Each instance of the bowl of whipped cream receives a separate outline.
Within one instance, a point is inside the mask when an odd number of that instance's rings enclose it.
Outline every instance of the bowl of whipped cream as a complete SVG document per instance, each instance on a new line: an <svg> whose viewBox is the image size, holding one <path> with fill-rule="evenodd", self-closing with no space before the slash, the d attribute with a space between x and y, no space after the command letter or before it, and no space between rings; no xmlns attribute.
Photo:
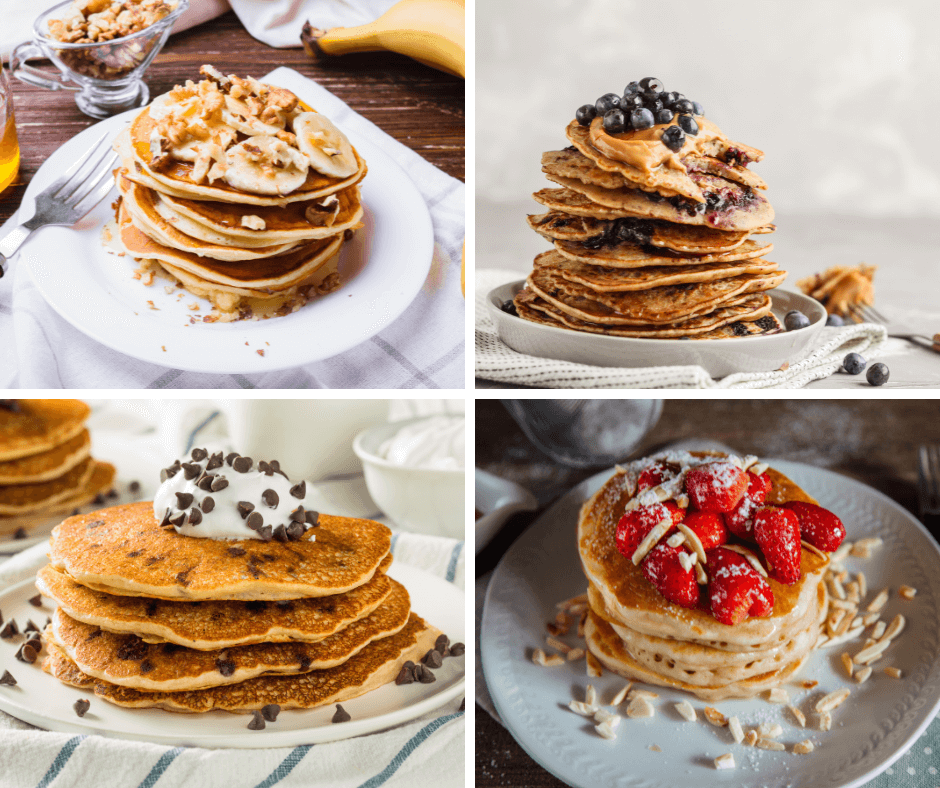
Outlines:
<svg viewBox="0 0 940 788"><path fill-rule="evenodd" d="M367 488L374 501L399 529L403 530L462 539L464 535L465 509L465 419L463 415L435 415L413 418L371 428L358 434L353 443L353 449L362 462Z"/></svg>

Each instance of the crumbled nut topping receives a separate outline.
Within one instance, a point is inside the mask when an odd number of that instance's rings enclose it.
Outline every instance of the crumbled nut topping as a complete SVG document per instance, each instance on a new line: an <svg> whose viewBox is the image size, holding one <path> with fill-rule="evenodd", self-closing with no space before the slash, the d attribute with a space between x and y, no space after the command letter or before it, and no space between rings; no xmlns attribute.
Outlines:
<svg viewBox="0 0 940 788"><path fill-rule="evenodd" d="M65 43L84 44L110 41L142 31L171 14L177 7L175 0L74 0L63 18L48 21L48 30L51 37Z"/></svg>

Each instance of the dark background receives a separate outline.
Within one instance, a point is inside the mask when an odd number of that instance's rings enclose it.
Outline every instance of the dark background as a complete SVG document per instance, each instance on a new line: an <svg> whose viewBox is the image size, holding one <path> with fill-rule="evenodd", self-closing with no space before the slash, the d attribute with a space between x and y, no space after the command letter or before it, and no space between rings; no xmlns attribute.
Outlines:
<svg viewBox="0 0 940 788"><path fill-rule="evenodd" d="M924 443L940 443L940 400L683 400L666 400L660 420L632 457L641 457L670 442L686 439L708 439L725 443L739 453L804 462L850 476L886 494L917 516L917 448ZM476 467L526 486L539 500L540 511L513 516L476 559L477 578L492 570L516 537L553 501L600 469L571 469L555 463L530 443L498 400L476 400ZM563 786L564 784L531 760L509 733L477 705L476 714L476 786ZM940 539L940 521L932 519L927 524L936 538Z"/></svg>

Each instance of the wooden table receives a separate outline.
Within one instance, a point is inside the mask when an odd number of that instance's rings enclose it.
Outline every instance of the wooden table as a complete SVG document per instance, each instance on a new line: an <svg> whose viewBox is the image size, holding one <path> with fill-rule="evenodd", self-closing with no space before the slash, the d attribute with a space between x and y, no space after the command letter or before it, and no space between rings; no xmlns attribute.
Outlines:
<svg viewBox="0 0 940 788"><path fill-rule="evenodd" d="M153 98L187 79L198 79L200 65L210 63L225 73L259 76L279 66L288 66L321 84L379 127L453 177L464 179L465 154L464 81L430 68L401 55L385 53L347 55L322 62L313 61L300 49L273 49L251 37L232 11L219 18L173 36L144 75ZM79 112L71 92L42 90L11 78L22 159L18 180L0 195L0 225L18 208L28 183L37 169L60 145L97 121Z"/></svg>
<svg viewBox="0 0 940 788"><path fill-rule="evenodd" d="M916 514L917 445L940 442L940 400L865 400L667 400L659 423L644 440L635 456L647 455L663 444L683 439L698 438L723 442L741 453L804 462L842 473L868 484ZM537 497L542 509L597 470L575 470L558 465L534 448L497 400L476 401L476 466L525 486ZM532 761L506 730L477 705L475 786L511 786L523 788L565 785ZM513 541L540 513L526 513L512 518L489 545L477 556L476 569L478 577L492 570ZM927 523L936 538L940 539L940 522Z"/></svg>

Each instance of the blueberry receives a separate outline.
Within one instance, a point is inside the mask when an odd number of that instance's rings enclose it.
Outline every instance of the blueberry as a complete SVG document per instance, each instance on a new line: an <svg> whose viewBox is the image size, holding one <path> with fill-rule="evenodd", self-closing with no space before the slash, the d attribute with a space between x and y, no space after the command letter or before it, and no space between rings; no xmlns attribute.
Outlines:
<svg viewBox="0 0 940 788"><path fill-rule="evenodd" d="M668 108L672 108L672 106L677 99L677 94L674 92L664 92L660 98L663 103L664 107Z"/></svg>
<svg viewBox="0 0 940 788"><path fill-rule="evenodd" d="M619 109L612 109L604 115L603 124L605 131L611 134L623 133L625 130L625 117L623 111Z"/></svg>
<svg viewBox="0 0 940 788"><path fill-rule="evenodd" d="M651 111L654 115L658 112L663 109L663 105L660 100L646 99L644 102L644 106Z"/></svg>
<svg viewBox="0 0 940 788"><path fill-rule="evenodd" d="M644 108L634 110L631 114L630 119L632 129L641 130L652 128L655 124L654 116L648 109Z"/></svg>
<svg viewBox="0 0 940 788"><path fill-rule="evenodd" d="M639 87L641 91L648 93L658 93L662 91L664 86L661 80L655 78L651 78L644 78L639 81Z"/></svg>
<svg viewBox="0 0 940 788"><path fill-rule="evenodd" d="M687 113L692 113L694 110L693 102L683 98L683 99L675 101L673 107L676 112Z"/></svg>
<svg viewBox="0 0 940 788"><path fill-rule="evenodd" d="M840 327L844 326L844 321L842 317L836 314L830 314L827 318L825 326L836 327Z"/></svg>
<svg viewBox="0 0 940 788"><path fill-rule="evenodd" d="M843 361L842 366L845 372L852 375L860 374L864 369L867 363L865 359L860 354L852 352L848 354Z"/></svg>
<svg viewBox="0 0 940 788"><path fill-rule="evenodd" d="M670 124L674 117L674 113L669 109L662 109L655 113L655 119L657 124Z"/></svg>
<svg viewBox="0 0 940 788"><path fill-rule="evenodd" d="M809 320L803 313L798 310L792 310L786 314L784 321L785 326L787 331L792 331L802 329L807 327L811 324Z"/></svg>
<svg viewBox="0 0 940 788"><path fill-rule="evenodd" d="M889 377L889 368L883 363L874 363L869 369L866 375L867 381L874 386L880 386L886 383Z"/></svg>
<svg viewBox="0 0 940 788"><path fill-rule="evenodd" d="M694 136L698 135L699 129L698 124L691 115L686 114L678 115L678 125L688 134Z"/></svg>
<svg viewBox="0 0 940 788"><path fill-rule="evenodd" d="M595 108L598 115L602 116L612 109L620 108L620 97L616 94L612 93L608 93L597 99L595 103Z"/></svg>
<svg viewBox="0 0 940 788"><path fill-rule="evenodd" d="M693 108L693 112L695 115L704 116L704 109L700 103L692 101Z"/></svg>
<svg viewBox="0 0 940 788"><path fill-rule="evenodd" d="M669 148L674 151L679 151L685 143L686 137L685 133L679 126L673 125L664 130L662 137L663 143Z"/></svg>
<svg viewBox="0 0 940 788"><path fill-rule="evenodd" d="M620 107L625 113L629 113L644 106L643 100L641 96L634 94L627 95L624 95L621 100Z"/></svg>
<svg viewBox="0 0 940 788"><path fill-rule="evenodd" d="M628 84L624 90L624 95L635 94L640 93L640 87L638 82L634 81Z"/></svg>
<svg viewBox="0 0 940 788"><path fill-rule="evenodd" d="M514 301L510 299L504 302L501 306L501 311L514 316L519 316L515 306Z"/></svg>
<svg viewBox="0 0 940 788"><path fill-rule="evenodd" d="M597 114L595 106L590 104L585 104L576 111L576 118L579 124L583 126L589 126L592 120Z"/></svg>

